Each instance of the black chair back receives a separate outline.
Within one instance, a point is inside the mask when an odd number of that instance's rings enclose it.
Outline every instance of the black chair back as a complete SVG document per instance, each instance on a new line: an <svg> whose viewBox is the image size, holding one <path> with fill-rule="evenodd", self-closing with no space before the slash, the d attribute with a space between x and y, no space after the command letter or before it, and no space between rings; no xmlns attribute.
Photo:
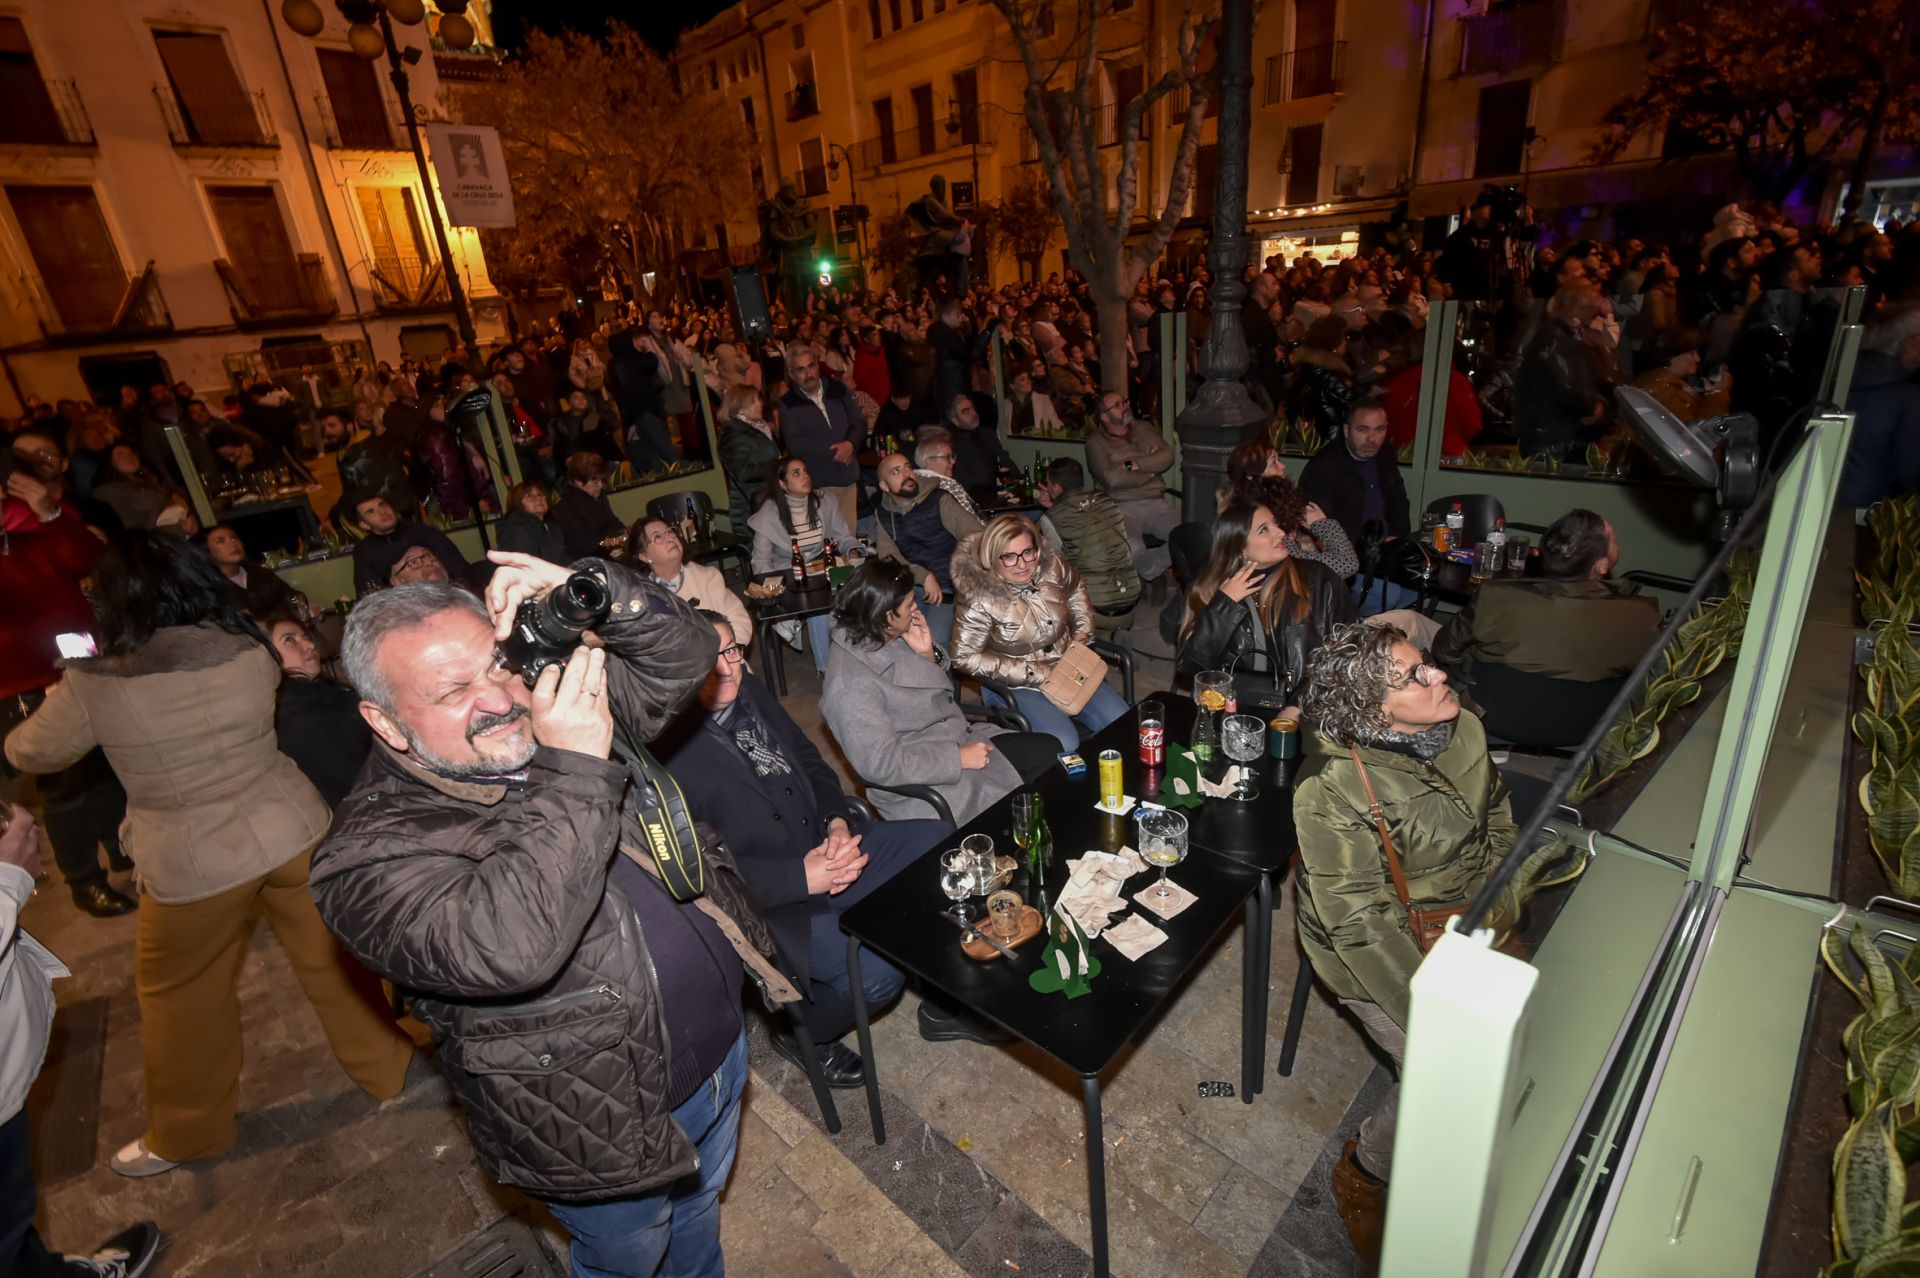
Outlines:
<svg viewBox="0 0 1920 1278"><path fill-rule="evenodd" d="M1624 682L1624 676L1592 682L1580 682L1521 671L1500 663L1476 661L1468 681L1474 697L1482 707L1484 724L1490 739L1521 749L1565 749L1578 746L1602 717Z"/></svg>
<svg viewBox="0 0 1920 1278"><path fill-rule="evenodd" d="M1461 504L1464 518L1464 544L1468 548L1485 539L1494 526L1495 520L1504 518L1504 509L1498 499L1486 494L1461 494L1439 498L1429 503L1425 510L1444 518L1455 502Z"/></svg>
<svg viewBox="0 0 1920 1278"><path fill-rule="evenodd" d="M1179 524L1170 531L1167 542L1174 569L1182 585L1191 586L1203 570L1210 553L1212 532L1210 524L1196 521Z"/></svg>

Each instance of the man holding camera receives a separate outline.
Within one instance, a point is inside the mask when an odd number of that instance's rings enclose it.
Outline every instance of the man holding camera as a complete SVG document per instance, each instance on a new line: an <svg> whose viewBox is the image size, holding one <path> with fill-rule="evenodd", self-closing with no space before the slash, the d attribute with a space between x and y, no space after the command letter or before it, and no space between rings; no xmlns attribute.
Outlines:
<svg viewBox="0 0 1920 1278"><path fill-rule="evenodd" d="M484 602L445 582L404 585L368 597L351 614L340 655L377 746L315 858L311 887L323 917L352 953L407 994L414 1015L434 1031L447 1078L467 1113L475 1153L496 1178L544 1200L573 1237L573 1272L626 1278L721 1273L717 1199L733 1161L746 1059L739 994L743 975L751 975L771 1003L799 997L768 960L774 946L730 858L709 829L692 825L676 786L633 742L649 739L704 683L718 647L713 627L655 583L618 564L582 560L582 575L529 556L499 552ZM612 602L592 628L601 646L560 646L583 630L565 606L593 593ZM522 605L531 602L547 648L530 652Z"/></svg>

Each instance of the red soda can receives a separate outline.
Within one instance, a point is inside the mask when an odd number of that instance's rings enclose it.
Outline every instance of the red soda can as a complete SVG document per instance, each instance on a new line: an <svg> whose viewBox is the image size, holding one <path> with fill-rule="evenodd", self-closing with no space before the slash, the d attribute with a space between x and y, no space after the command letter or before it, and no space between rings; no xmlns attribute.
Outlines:
<svg viewBox="0 0 1920 1278"><path fill-rule="evenodd" d="M1155 699L1150 699L1141 705L1138 727L1139 739L1139 759L1142 765L1151 768L1163 766L1165 759L1165 740L1164 709L1162 703Z"/></svg>

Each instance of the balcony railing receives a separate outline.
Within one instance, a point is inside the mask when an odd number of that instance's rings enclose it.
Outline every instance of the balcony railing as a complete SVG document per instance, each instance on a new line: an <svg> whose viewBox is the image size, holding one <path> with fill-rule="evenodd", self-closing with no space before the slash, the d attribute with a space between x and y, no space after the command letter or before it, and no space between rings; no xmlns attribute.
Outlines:
<svg viewBox="0 0 1920 1278"><path fill-rule="evenodd" d="M238 324L324 319L338 313L339 303L328 280L320 254L315 253L299 253L290 272L266 272L251 264L237 267L227 259L214 259L214 265L227 294L230 311Z"/></svg>
<svg viewBox="0 0 1920 1278"><path fill-rule="evenodd" d="M818 115L820 111L817 84L809 82L797 86L785 95L786 117L790 123Z"/></svg>
<svg viewBox="0 0 1920 1278"><path fill-rule="evenodd" d="M403 150L406 144L401 140L402 123L389 118L384 112L359 111L342 114L338 112L330 95L323 92L315 95L316 110L327 149L333 150Z"/></svg>
<svg viewBox="0 0 1920 1278"><path fill-rule="evenodd" d="M944 118L936 118L926 130L914 125L856 143L852 150L855 172L863 177L886 165L907 162L951 151L971 144L990 142L986 107L977 105L972 112L965 115L955 112Z"/></svg>
<svg viewBox="0 0 1920 1278"><path fill-rule="evenodd" d="M441 263L415 254L377 252L369 268L369 278L374 287L376 308L385 311L410 311L440 309L449 304L449 295Z"/></svg>
<svg viewBox="0 0 1920 1278"><path fill-rule="evenodd" d="M117 264L101 263L78 269L78 277L66 281L71 287L50 299L54 323L42 322L43 331L51 338L91 338L105 336L133 336L170 331L173 327L172 317L159 288L153 261L148 261L140 272L130 277ZM98 303L117 294L119 300L110 310ZM60 306L63 295L68 303L64 309Z"/></svg>
<svg viewBox="0 0 1920 1278"><path fill-rule="evenodd" d="M800 169L792 175L795 186L800 195L806 197L824 196L828 190L828 174L825 165L817 165Z"/></svg>
<svg viewBox="0 0 1920 1278"><path fill-rule="evenodd" d="M170 139L175 146L216 146L278 149L279 142L263 92L233 94L215 104L202 103L199 111L190 111L169 87L155 84L153 93L166 125Z"/></svg>
<svg viewBox="0 0 1920 1278"><path fill-rule="evenodd" d="M1265 102L1269 105L1340 93L1343 87L1345 41L1335 41L1301 48L1268 58L1266 66Z"/></svg>
<svg viewBox="0 0 1920 1278"><path fill-rule="evenodd" d="M96 137L75 82L69 79L44 81L47 96L45 107L34 105L28 110L15 109L0 117L0 144L25 144L55 146L92 147L96 145Z"/></svg>
<svg viewBox="0 0 1920 1278"><path fill-rule="evenodd" d="M1554 54L1559 24L1559 7L1553 0L1520 0L1511 7L1492 11L1464 21L1460 70L1462 74L1506 71L1551 60Z"/></svg>

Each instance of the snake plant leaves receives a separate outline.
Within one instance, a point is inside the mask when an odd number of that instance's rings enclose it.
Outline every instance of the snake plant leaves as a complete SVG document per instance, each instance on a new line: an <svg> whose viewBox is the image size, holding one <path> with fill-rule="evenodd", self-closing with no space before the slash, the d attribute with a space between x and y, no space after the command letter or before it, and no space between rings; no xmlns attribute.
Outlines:
<svg viewBox="0 0 1920 1278"><path fill-rule="evenodd" d="M1894 1104L1896 1112L1911 1105L1920 1086L1920 1020L1911 1012L1904 1009L1869 1027L1862 1037L1862 1047L1868 1056L1868 1067L1879 1095Z"/></svg>
<svg viewBox="0 0 1920 1278"><path fill-rule="evenodd" d="M1869 936L1866 927L1855 927L1849 945L1864 967L1872 1000L1871 1015L1878 1021L1893 1015L1899 1008L1899 996L1893 985L1889 963L1885 954Z"/></svg>
<svg viewBox="0 0 1920 1278"><path fill-rule="evenodd" d="M1920 1278L1920 1231L1909 1233L1903 1231L1860 1257L1854 1270L1854 1278Z"/></svg>
<svg viewBox="0 0 1920 1278"><path fill-rule="evenodd" d="M1879 1103L1849 1128L1836 1150L1834 1166L1834 1226L1836 1247L1842 1256L1859 1256L1897 1234L1905 1195L1905 1168L1898 1160L1895 1145L1891 1105Z"/></svg>
<svg viewBox="0 0 1920 1278"><path fill-rule="evenodd" d="M1904 965L1897 962L1890 962L1889 969L1901 1007L1920 1016L1920 987ZM1908 960L1912 960L1913 952L1909 951Z"/></svg>
<svg viewBox="0 0 1920 1278"><path fill-rule="evenodd" d="M1869 997L1862 981L1855 976L1852 961L1848 958L1849 937L1836 926L1823 931L1820 944L1822 957L1830 971L1863 1006L1868 1005ZM1916 947L1916 952L1920 952L1920 947Z"/></svg>
<svg viewBox="0 0 1920 1278"><path fill-rule="evenodd" d="M1871 1020L1870 1014L1864 1013L1850 1022L1843 1034L1843 1046L1847 1056L1848 1096L1850 1112L1858 1115L1867 1112L1871 1081L1861 1044L1864 1033Z"/></svg>
<svg viewBox="0 0 1920 1278"><path fill-rule="evenodd" d="M1909 1166L1920 1160L1920 1118L1901 1124L1896 1130L1895 1137L1897 1153L1903 1164ZM1908 1204L1903 1215L1902 1230L1920 1229L1920 1201Z"/></svg>

